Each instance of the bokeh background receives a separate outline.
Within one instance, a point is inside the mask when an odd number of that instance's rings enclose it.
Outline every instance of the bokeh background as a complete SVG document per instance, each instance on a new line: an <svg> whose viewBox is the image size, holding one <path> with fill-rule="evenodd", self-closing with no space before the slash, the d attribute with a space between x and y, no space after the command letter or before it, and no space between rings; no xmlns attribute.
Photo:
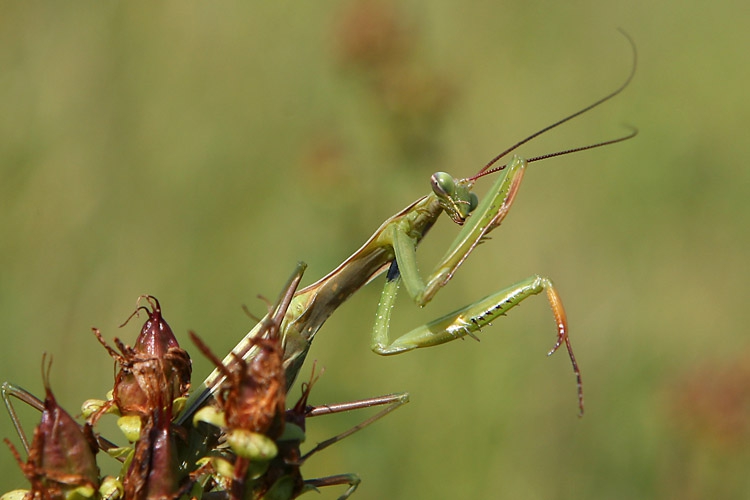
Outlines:
<svg viewBox="0 0 750 500"><path fill-rule="evenodd" d="M220 353L228 351L252 325L241 304L260 315L266 308L255 296L275 297L298 259L309 263L305 284L322 276L354 251L384 219L428 191L428 176L438 169L469 176L505 146L617 88L629 72L632 52L616 28L625 28L639 45L639 68L633 84L614 101L522 148L526 157L619 136L626 122L640 127L640 136L627 143L532 165L510 216L429 306L420 311L403 295L393 329L403 331L537 272L555 280L565 303L586 389L587 416L577 418L574 380L565 353L546 358L555 330L544 298L532 299L482 334L480 343L469 340L385 359L368 352L369 336L381 280L364 289L337 311L318 335L309 358L326 369L313 394L314 403L342 401L407 390L413 402L372 427L310 459L303 471L310 477L356 471L364 478L356 499L519 498L529 499L746 498L750 493L750 379L747 298L750 201L747 128L750 118L747 6L740 2L479 2L345 1L186 4L182 2L2 3L0 14L0 376L41 395L41 353L53 354L52 386L61 404L74 413L85 398L101 397L112 387L112 361L90 333L91 326L133 342L140 322L118 329L142 293L156 294L172 327L188 348L187 330L196 330ZM423 272L431 268L457 230L444 220L419 249ZM339 432L365 416L347 415L310 421L312 443ZM25 485L9 451L0 450L0 492ZM195 381L209 373L209 362L194 354ZM8 417L1 416L0 435L16 439ZM26 410L21 414L30 433L39 416Z"/></svg>

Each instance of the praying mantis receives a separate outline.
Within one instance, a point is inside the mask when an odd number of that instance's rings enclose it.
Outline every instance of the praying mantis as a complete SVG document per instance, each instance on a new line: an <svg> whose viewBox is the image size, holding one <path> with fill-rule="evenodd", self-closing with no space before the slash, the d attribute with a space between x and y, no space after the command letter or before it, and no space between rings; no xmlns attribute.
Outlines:
<svg viewBox="0 0 750 500"><path fill-rule="evenodd" d="M505 218L515 200L527 166L532 163L558 156L617 143L635 137L637 130L616 139L526 159L514 155L506 165L496 165L499 160L536 137L610 100L626 88L635 75L635 47L632 70L623 84L603 98L523 139L498 155L471 177L458 180L446 173L436 173L431 177L432 192L416 201L386 220L358 250L335 269L313 284L295 291L303 270L298 270L295 280L286 286L287 294L245 337L220 364L193 395L174 423L187 427L208 400L227 387L228 366L250 364L262 357L263 340L279 334L283 346L282 365L287 390L299 373L316 333L341 304L362 287L387 271L386 281L377 309L371 345L373 351L381 355L392 355L441 344L467 336L475 338L480 330L533 295L546 293L556 323L557 337L550 356L565 344L576 378L579 412L583 414L583 392L580 371L571 345L566 315L558 292L550 280L541 276L532 276L393 339L389 335L390 317L399 290L402 284L415 304L423 307L450 281L457 270L475 249ZM425 281L418 272L416 250L421 241L443 212L462 228L435 268ZM319 445L295 462L284 461L274 465L282 478L296 478L299 474L298 468L306 457L362 428L404 403L403 394L352 403L359 407L390 405L385 410L352 429ZM351 475L339 475L305 482L310 487L338 484L350 484L345 496L352 493L358 480ZM494 173L500 174L488 194L480 203L472 190L477 180ZM298 454L299 442L274 436L276 442ZM304 423L304 418L317 414L299 407L296 416ZM332 411L338 405L328 405L316 410L321 414ZM42 403L30 395L22 395L21 400ZM292 498L297 492L288 492L273 498ZM100 439L99 446L105 450L110 444ZM4 384L3 393L7 404L6 390L15 389ZM309 389L302 395L305 407ZM162 430L171 430L166 419Z"/></svg>
<svg viewBox="0 0 750 500"><path fill-rule="evenodd" d="M627 140L635 136L638 130L616 139L525 159L515 155L505 165L496 165L499 160L538 136L591 110L621 93L632 80L637 66L637 53L632 39L623 32L633 49L633 64L628 77L617 89L589 105L530 135L497 155L473 176L461 180L441 171L431 176L432 192L387 219L359 249L331 272L316 282L298 291L292 299L280 328L284 350L284 364L287 385L292 384L303 363L316 333L337 308L359 289L387 271L386 282L377 308L371 343L372 350L379 355L393 355L446 343L467 336L474 337L483 328L531 296L545 292L555 320L558 337L548 355L554 354L561 345L566 345L576 379L579 413L583 414L584 406L581 374L571 346L566 316L561 299L551 280L537 275L528 278L391 340L389 333L390 319L399 288L403 284L414 303L420 307L426 305L451 279L456 271L475 249L506 217L516 197L527 166L533 162L604 146ZM416 251L418 245L443 212L462 228L427 280L423 280L418 271ZM185 423L213 395L226 377L217 368L206 379L198 390L193 393L177 423ZM255 339L262 333L262 320L237 345L225 359L225 364L235 357L250 359L257 351ZM480 203L471 189L479 179L494 173L500 174L488 194Z"/></svg>

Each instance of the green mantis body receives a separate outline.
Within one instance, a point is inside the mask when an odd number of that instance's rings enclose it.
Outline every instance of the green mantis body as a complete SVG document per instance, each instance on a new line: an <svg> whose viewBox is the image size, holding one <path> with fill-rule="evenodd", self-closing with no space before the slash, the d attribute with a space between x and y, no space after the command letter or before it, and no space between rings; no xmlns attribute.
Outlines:
<svg viewBox="0 0 750 500"><path fill-rule="evenodd" d="M316 333L332 313L356 291L390 267L392 269L379 305L372 347L375 352L383 355L394 354L421 347L443 343L476 331L497 316L486 312L494 307L485 300L471 306L462 314L455 318L445 317L438 321L445 325L442 332L431 333L436 321L417 329L391 343L388 338L388 322L391 308L401 280L418 305L424 305L429 301L476 245L478 239L475 234L480 217L473 216L470 224L465 225L456 245L425 285L416 271L416 247L445 208L438 194L432 193L416 201L384 222L362 247L329 274L313 284L297 292L293 298L281 327L284 344L287 383L291 384L299 371ZM506 175L500 177L493 192L507 212L521 178L525 162L518 158ZM455 213L454 220L464 220L472 208L470 200L470 191L460 184L462 198L455 196L445 198ZM211 391L224 377L215 370L204 382L205 389L195 400L190 401L182 418L186 418L211 395ZM253 351L251 339L256 337L261 330L257 325L232 351L238 355L248 358ZM472 324L469 318L466 329L459 326L467 323L463 318L468 315L472 318L481 318L481 323ZM487 208L488 214L496 208L493 204ZM485 224L483 234L492 229ZM398 272L391 266L397 262Z"/></svg>
<svg viewBox="0 0 750 500"><path fill-rule="evenodd" d="M603 98L524 139L496 157L474 176L466 179L455 179L445 172L432 175L432 193L419 199L385 221L365 243L362 247L326 276L295 294L281 326L287 384L291 385L300 369L316 333L333 312L356 291L387 270L388 276L377 310L371 345L373 351L381 355L392 355L423 347L438 345L466 336L474 336L481 329L532 295L546 292L556 322L557 340L549 354L553 353L564 343L567 347L577 380L580 412L584 411L580 373L569 340L566 316L558 293L550 280L540 276L533 276L392 340L389 336L389 320L398 289L402 283L415 304L424 307L449 280L480 242L503 221L514 201L528 163L552 157L610 144L631 138L636 132L617 139L525 160L515 155L508 164L491 168L499 159L535 137L601 104L621 92L631 80L635 69L636 63L624 84ZM417 268L416 249L422 239L444 211L462 228L455 240L426 281L422 280ZM185 422L211 395L224 377L216 369L193 396L177 423ZM485 175L499 171L500 175L484 200L478 204L472 188L476 180ZM253 355L253 339L262 332L262 320L235 348L225 361L236 355L247 358Z"/></svg>

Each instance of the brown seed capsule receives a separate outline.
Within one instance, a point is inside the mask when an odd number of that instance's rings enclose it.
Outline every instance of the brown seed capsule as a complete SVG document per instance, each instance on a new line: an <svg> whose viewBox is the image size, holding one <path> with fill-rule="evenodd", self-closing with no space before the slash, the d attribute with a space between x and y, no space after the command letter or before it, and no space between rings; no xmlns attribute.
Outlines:
<svg viewBox="0 0 750 500"><path fill-rule="evenodd" d="M253 343L259 350L247 360L235 355L233 362L226 367L192 331L191 338L198 348L222 371L226 378L216 395L216 402L225 418L226 426L223 430L227 441L235 455L233 475L229 489L229 500L237 500L247 497L248 478L253 463L264 463L277 454L275 441L284 430L284 411L286 388L283 361L283 350L280 339L274 335L270 338L256 338ZM270 443L270 454L259 451L258 445L263 449L267 449Z"/></svg>
<svg viewBox="0 0 750 500"><path fill-rule="evenodd" d="M283 363L283 350L278 339L258 338L253 342L259 349L248 361L236 356L230 366L225 366L209 349L196 334L190 332L191 338L196 345L224 374L226 378L216 395L217 404L224 413L227 429L240 429L267 435L272 438L278 437L283 429L283 418L286 393Z"/></svg>
<svg viewBox="0 0 750 500"><path fill-rule="evenodd" d="M287 429L297 427L297 438L293 437L290 431L287 439L277 440L278 450L278 455L271 461L265 474L253 484L253 492L256 498L263 498L270 491L284 490L289 498L295 498L302 493L305 487L305 482L301 472L302 458L300 447L303 440L306 427L306 420L310 407L308 401L312 387L317 379L313 371L310 380L302 385L302 395L293 407L285 412L285 425Z"/></svg>
<svg viewBox="0 0 750 500"><path fill-rule="evenodd" d="M90 426L86 425L82 428L69 414L58 405L50 387L49 374L52 359L43 369L43 377L46 394L41 421L35 430L27 461L23 462L18 452L9 440L5 440L19 464L24 474L31 484L30 498L49 499L66 498L68 494L76 490L84 496L94 496L99 484L99 471L95 457L98 447Z"/></svg>
<svg viewBox="0 0 750 500"><path fill-rule="evenodd" d="M134 415L145 416L150 414L158 407L157 400L170 405L176 398L186 396L190 385L191 363L188 353L180 347L169 325L164 321L158 300L151 296L143 296L151 306L151 310L143 306L137 308L128 320L144 309L149 315L133 348L129 347L116 338L115 342L120 352L116 351L105 342L98 330L94 329L95 335L119 365L113 393L113 400L122 415ZM91 421L95 422L107 407L92 416Z"/></svg>
<svg viewBox="0 0 750 500"><path fill-rule="evenodd" d="M284 353L280 331L280 327L306 266L300 264L282 291L276 305L269 304L269 314L260 324L255 336L250 339L241 353L233 353L224 361L217 358L198 336L191 332L191 338L198 348L215 364L220 374L213 379L219 382L211 386L212 406L203 408L193 416L193 420L203 421L221 429L226 446L199 459L204 465L190 475L195 479L213 476L206 484L204 491L222 491L231 500L263 497L257 494L255 486L264 474L271 460L278 455L277 441L284 430L284 410L286 395L286 381L284 365ZM293 498L285 495L276 495L271 498Z"/></svg>
<svg viewBox="0 0 750 500"><path fill-rule="evenodd" d="M125 499L131 500L162 500L175 499L181 496L184 492L180 485L179 471L176 447L171 430L171 406L164 409L160 403L156 411L144 418L144 425L139 439L136 444L132 462L123 481Z"/></svg>

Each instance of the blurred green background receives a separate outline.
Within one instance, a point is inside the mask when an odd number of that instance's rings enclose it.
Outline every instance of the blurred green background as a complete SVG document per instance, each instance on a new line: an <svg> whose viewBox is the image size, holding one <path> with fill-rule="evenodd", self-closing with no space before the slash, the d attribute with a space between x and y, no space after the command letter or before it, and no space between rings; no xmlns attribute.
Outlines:
<svg viewBox="0 0 750 500"><path fill-rule="evenodd" d="M407 329L535 273L553 278L564 300L585 385L587 414L577 418L574 380L565 353L545 358L555 334L546 300L534 298L484 332L479 343L469 340L386 359L368 352L369 334L382 280L366 288L341 307L320 332L309 358L326 368L312 395L316 404L409 390L413 402L374 426L310 459L303 470L310 477L352 471L364 478L355 499L510 498L536 499L739 498L750 496L750 382L747 295L750 207L747 126L750 121L747 8L742 2L548 2L354 1L187 4L183 2L3 3L0 10L0 310L2 325L0 376L41 395L41 353L53 354L52 386L61 404L74 413L85 398L101 397L112 387L112 361L90 333L92 325L132 343L140 322L118 329L142 293L156 294L171 325L188 350L187 330L197 330L218 353L227 352L252 325L240 305L262 315L266 307L255 296L275 297L298 259L309 263L305 284L322 276L354 251L384 219L428 191L428 176L438 169L469 176L507 145L606 94L625 79L631 64L630 46L615 28L624 27L638 43L639 67L633 85L613 101L520 150L526 157L619 136L628 122L641 130L631 142L532 165L510 216L429 306L420 312L403 296L393 329ZM421 246L422 271L429 271L457 230L443 220ZM336 434L364 416L324 417L310 422L311 442ZM26 484L9 451L0 450L0 492ZM208 361L194 355L195 381L209 373ZM7 416L1 417L0 434L17 440ZM29 433L39 415L22 412Z"/></svg>

